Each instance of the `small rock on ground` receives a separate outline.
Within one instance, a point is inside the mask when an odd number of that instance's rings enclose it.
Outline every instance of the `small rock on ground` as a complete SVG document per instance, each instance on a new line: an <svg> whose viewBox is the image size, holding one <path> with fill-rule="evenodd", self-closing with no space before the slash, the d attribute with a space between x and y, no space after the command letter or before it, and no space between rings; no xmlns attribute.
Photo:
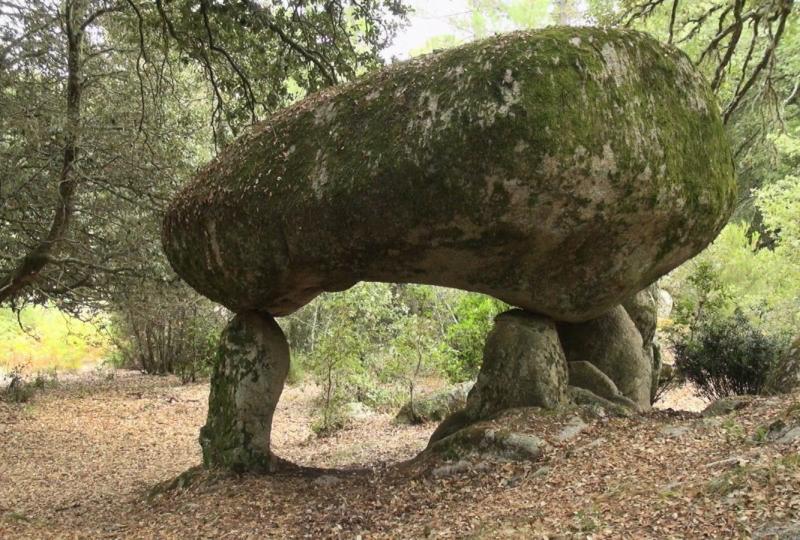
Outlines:
<svg viewBox="0 0 800 540"><path fill-rule="evenodd" d="M561 442L565 442L573 439L589 427L579 416L575 416L570 419L568 424L556 435L556 439Z"/></svg>
<svg viewBox="0 0 800 540"><path fill-rule="evenodd" d="M665 426L658 432L663 436L670 438L680 438L687 434L691 429L687 426Z"/></svg>

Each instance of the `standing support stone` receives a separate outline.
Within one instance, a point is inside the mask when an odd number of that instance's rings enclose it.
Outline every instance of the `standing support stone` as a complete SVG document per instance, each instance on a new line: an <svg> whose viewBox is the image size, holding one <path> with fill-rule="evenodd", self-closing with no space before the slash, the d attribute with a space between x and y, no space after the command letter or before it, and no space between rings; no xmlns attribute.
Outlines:
<svg viewBox="0 0 800 540"><path fill-rule="evenodd" d="M537 406L548 409L553 409L567 402L567 365L559 340L554 320L518 309L514 309L498 315L485 343L483 363L476 382L468 396L465 409L448 417L435 431L429 444L447 436L470 423L486 418L504 409Z"/></svg>
<svg viewBox="0 0 800 540"><path fill-rule="evenodd" d="M623 395L633 401L642 410L650 409L652 370L651 358L645 354L642 337L634 323L622 306L617 306L600 317L583 323L559 323L558 330L565 355L569 361L586 361L597 367L611 379Z"/></svg>
<svg viewBox="0 0 800 540"><path fill-rule="evenodd" d="M660 290L655 283L642 290L622 304L628 314L634 323L642 338L644 353L652 365L651 374L651 395L650 399L651 405L655 400L658 391L662 362L660 345L656 336Z"/></svg>
<svg viewBox="0 0 800 540"><path fill-rule="evenodd" d="M270 437L273 414L279 399L289 367L289 348L283 332L271 316L254 312L238 313L223 331L212 376L207 423L201 430L200 436L204 465L242 471L270 472L275 470L280 460L270 452Z"/></svg>
<svg viewBox="0 0 800 540"><path fill-rule="evenodd" d="M555 323L546 317L516 309L502 313L496 317L494 326L486 341L483 363L476 382L468 397L466 407L475 418L483 418L500 410L517 407L538 406L551 409L566 402L567 370L566 360L560 345Z"/></svg>

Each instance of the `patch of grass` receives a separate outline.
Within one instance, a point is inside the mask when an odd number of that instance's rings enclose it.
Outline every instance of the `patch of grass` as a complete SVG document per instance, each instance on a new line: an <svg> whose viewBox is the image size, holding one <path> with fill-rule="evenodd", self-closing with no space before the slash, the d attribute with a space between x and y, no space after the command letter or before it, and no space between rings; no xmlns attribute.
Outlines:
<svg viewBox="0 0 800 540"><path fill-rule="evenodd" d="M763 443L767 441L767 437L770 431L768 426L760 425L756 430L753 436L753 441L757 443Z"/></svg>
<svg viewBox="0 0 800 540"><path fill-rule="evenodd" d="M782 456L766 465L755 466L751 465L738 466L708 481L705 487L705 492L720 497L724 497L734 492L748 489L754 486L764 487L778 483L781 475L794 474L800 469L800 454L794 453Z"/></svg>
<svg viewBox="0 0 800 540"><path fill-rule="evenodd" d="M666 489L659 492L659 497L664 500L676 499L682 496L680 492L669 489Z"/></svg>
<svg viewBox="0 0 800 540"><path fill-rule="evenodd" d="M7 520L13 522L32 522L31 518L21 513L12 511L13 512L7 512L3 517Z"/></svg>
<svg viewBox="0 0 800 540"><path fill-rule="evenodd" d="M576 512L573 518L572 523L574 529L582 533L592 533L597 532L601 527L600 513L594 507L587 509L583 509Z"/></svg>
<svg viewBox="0 0 800 540"><path fill-rule="evenodd" d="M727 418L720 426L729 442L742 441L746 436L746 430L742 425L733 418Z"/></svg>
<svg viewBox="0 0 800 540"><path fill-rule="evenodd" d="M50 370L47 372L37 372L33 379L28 379L24 377L22 367L16 366L7 377L10 381L9 385L0 391L0 397L5 401L13 403L26 403L30 401L36 392L51 388L58 386L58 379L55 370Z"/></svg>
<svg viewBox="0 0 800 540"><path fill-rule="evenodd" d="M748 480L748 473L753 468L748 466L737 466L737 467L709 480L706 485L705 491L709 494L724 497L736 491L742 490L747 486Z"/></svg>
<svg viewBox="0 0 800 540"><path fill-rule="evenodd" d="M311 428L317 437L323 438L332 435L338 431L344 429L349 423L348 419L345 414L343 404L339 403L331 403L327 409L324 407L317 411L316 417L311 424Z"/></svg>
<svg viewBox="0 0 800 540"><path fill-rule="evenodd" d="M796 419L800 420L800 400L791 404L786 410L784 414L786 418L792 419Z"/></svg>
<svg viewBox="0 0 800 540"><path fill-rule="evenodd" d="M0 370L10 371L19 366L24 366L24 370L29 373L51 370L76 370L86 363L96 363L106 356L111 347L96 325L70 316L53 307L32 306L23 309L18 315L9 309L0 309Z"/></svg>

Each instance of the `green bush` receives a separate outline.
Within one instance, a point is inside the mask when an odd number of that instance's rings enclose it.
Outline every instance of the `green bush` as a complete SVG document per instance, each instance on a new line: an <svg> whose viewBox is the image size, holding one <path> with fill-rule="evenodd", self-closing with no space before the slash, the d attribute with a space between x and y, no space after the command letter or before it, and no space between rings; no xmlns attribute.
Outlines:
<svg viewBox="0 0 800 540"><path fill-rule="evenodd" d="M735 395L760 393L775 362L782 350L782 340L766 335L754 326L739 309L731 317L712 317L694 322L685 332L672 334L672 342L676 366L682 376L696 385L700 394L711 399Z"/></svg>
<svg viewBox="0 0 800 540"><path fill-rule="evenodd" d="M188 289L185 285L176 284L144 290L116 302L111 329L116 351L111 361L115 366L136 369L149 374L177 374L185 383L210 374L220 335L228 316L226 311Z"/></svg>
<svg viewBox="0 0 800 540"><path fill-rule="evenodd" d="M456 305L454 310L456 321L447 327L443 349L443 369L451 382L462 382L475 379L482 363L484 346L487 336L493 325L494 318L509 307L504 303L491 297L473 293L464 293Z"/></svg>
<svg viewBox="0 0 800 540"><path fill-rule="evenodd" d="M316 433L327 434L343 426L341 408L349 402L360 402L374 409L387 409L398 406L417 395L421 384L427 379L445 376L456 382L474 379L481 365L485 339L497 314L508 307L503 303L483 295L438 287L408 284L361 283L343 292L322 294L311 303L290 316L281 319L280 323L289 341L292 352L289 381L296 384L305 375L320 387L320 397L316 404L317 416L313 427Z"/></svg>
<svg viewBox="0 0 800 540"><path fill-rule="evenodd" d="M800 326L800 212L800 177L789 176L752 193L755 204L761 215L761 226L741 221L730 222L711 245L699 255L671 272L661 283L675 298L674 321L683 324L690 323L692 319L704 319L707 313L716 312L731 316L736 308L742 309L752 322L767 334L787 336L795 334ZM770 238L764 242L764 233Z"/></svg>
<svg viewBox="0 0 800 540"><path fill-rule="evenodd" d="M9 384L2 391L0 395L4 401L12 403L26 403L32 398L35 391L35 387L24 379L23 372L25 366L21 365L16 365L6 377L9 379Z"/></svg>
<svg viewBox="0 0 800 540"><path fill-rule="evenodd" d="M323 438L331 435L347 426L348 420L345 413L344 402L338 399L326 402L315 408L314 415L311 425L311 429L317 437Z"/></svg>

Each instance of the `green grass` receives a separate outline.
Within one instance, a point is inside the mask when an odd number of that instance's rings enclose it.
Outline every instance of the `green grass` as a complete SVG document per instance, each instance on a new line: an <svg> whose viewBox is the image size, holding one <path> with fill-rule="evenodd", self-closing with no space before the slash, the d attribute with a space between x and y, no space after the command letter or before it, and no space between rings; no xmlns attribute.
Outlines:
<svg viewBox="0 0 800 540"><path fill-rule="evenodd" d="M18 370L28 373L50 370L75 370L86 364L94 364L104 359L111 347L96 325L79 320L51 307L32 306L22 310L19 317L9 309L0 309L0 369L7 372Z"/></svg>

